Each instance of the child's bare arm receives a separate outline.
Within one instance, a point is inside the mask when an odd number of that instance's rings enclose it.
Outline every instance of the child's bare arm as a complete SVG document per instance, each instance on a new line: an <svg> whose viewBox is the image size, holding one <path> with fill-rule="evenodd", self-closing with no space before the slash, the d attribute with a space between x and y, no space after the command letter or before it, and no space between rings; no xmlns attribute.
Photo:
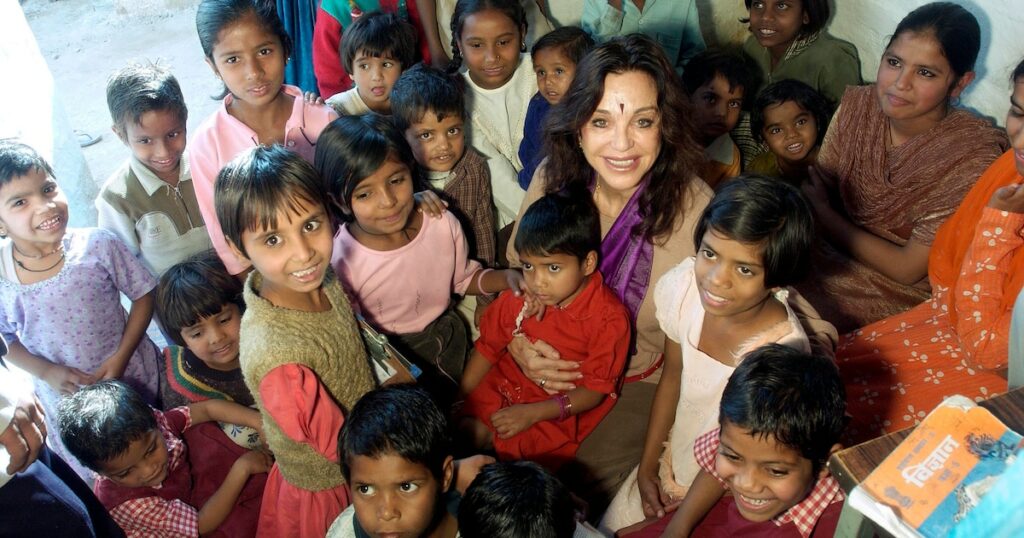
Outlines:
<svg viewBox="0 0 1024 538"><path fill-rule="evenodd" d="M268 471L273 463L271 458L268 454L258 451L249 451L235 461L223 483L198 512L198 529L200 535L210 534L225 520L232 510L250 475Z"/></svg>
<svg viewBox="0 0 1024 538"><path fill-rule="evenodd" d="M128 364L129 360L143 338L152 318L155 300L155 289L132 302L122 337L117 349L112 355L105 360L93 374L96 380L116 379L122 376Z"/></svg>
<svg viewBox="0 0 1024 538"><path fill-rule="evenodd" d="M470 358L463 372L460 388L461 395L464 397L474 390L483 378L491 369L492 365L478 350L474 349L471 354Z"/></svg>
<svg viewBox="0 0 1024 538"><path fill-rule="evenodd" d="M526 404L519 404L501 409L492 415L491 421L498 436L503 439L509 438L544 420L554 420L560 418L562 411L562 407L556 399L552 399ZM585 388L577 388L565 394L569 398L568 415L572 416L593 409L604 399L605 394Z"/></svg>
<svg viewBox="0 0 1024 538"><path fill-rule="evenodd" d="M516 291L517 295L527 291L527 287L521 273L514 269L494 270L482 268L477 271L471 278L470 283L466 291L466 295L484 295L495 294L508 289L512 289Z"/></svg>
<svg viewBox="0 0 1024 538"><path fill-rule="evenodd" d="M682 502L675 513L670 523L663 533L662 537L688 537L724 494L725 490L719 482L708 471L701 470L695 478Z"/></svg>
<svg viewBox="0 0 1024 538"><path fill-rule="evenodd" d="M675 413L679 398L682 368L681 345L666 337L663 372L655 393L644 444L644 448L638 470L638 485L644 513L647 517L663 517L668 499L662 492L658 475L658 467L664 444L675 419Z"/></svg>
<svg viewBox="0 0 1024 538"><path fill-rule="evenodd" d="M80 387L94 383L95 379L90 375L78 369L53 363L47 359L29 352L20 341L15 340L9 344L8 354L4 358L28 373L46 382L55 390L64 395L72 394Z"/></svg>
<svg viewBox="0 0 1024 538"><path fill-rule="evenodd" d="M426 38L431 56L431 64L435 67L441 69L447 68L448 58L441 43L440 35L436 13L436 0L416 0L415 3L420 16L425 38Z"/></svg>
<svg viewBox="0 0 1024 538"><path fill-rule="evenodd" d="M196 424L212 421L216 421L245 426L260 430L262 426L260 414L255 410L236 403L223 400L212 399L188 404L191 417L191 423Z"/></svg>

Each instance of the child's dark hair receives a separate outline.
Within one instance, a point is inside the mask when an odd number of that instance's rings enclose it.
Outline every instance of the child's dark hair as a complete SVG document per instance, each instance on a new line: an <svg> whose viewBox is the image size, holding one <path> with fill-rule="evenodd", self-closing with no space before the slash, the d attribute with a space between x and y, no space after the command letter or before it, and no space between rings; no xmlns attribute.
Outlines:
<svg viewBox="0 0 1024 538"><path fill-rule="evenodd" d="M299 155L277 144L270 146L257 146L239 155L222 168L215 183L215 206L217 218L224 234L242 254L248 256L241 239L244 231L273 228L277 226L277 212L282 209L295 211L298 203L326 207L327 194L323 182L315 169Z"/></svg>
<svg viewBox="0 0 1024 538"><path fill-rule="evenodd" d="M581 28L574 26L565 26L556 29L539 38L531 49L531 55L536 55L538 51L551 48L560 49L574 64L578 64L585 54L595 46L595 40Z"/></svg>
<svg viewBox="0 0 1024 538"><path fill-rule="evenodd" d="M763 141L762 131L765 126L764 110L770 106L780 105L786 102L793 102L813 116L817 130L816 144L820 146L825 135L833 111L829 100L813 88L805 83L794 79L785 79L771 84L763 89L755 99L751 116L751 129L756 140Z"/></svg>
<svg viewBox="0 0 1024 538"><path fill-rule="evenodd" d="M153 111L166 111L175 114L183 124L187 121L188 113L184 98L177 79L166 67L152 63L143 64L131 63L114 73L108 80L106 90L107 102L115 130L122 138L126 136L125 129L129 122L137 124L145 113Z"/></svg>
<svg viewBox="0 0 1024 538"><path fill-rule="evenodd" d="M830 17L830 11L829 0L802 0L803 12L808 16L808 22L803 24L799 36L802 37L810 35L823 29ZM754 0L744 0L745 7L749 11ZM745 24L749 23L749 17L740 18L741 23Z"/></svg>
<svg viewBox="0 0 1024 538"><path fill-rule="evenodd" d="M61 401L57 413L57 421L61 439L68 450L85 466L98 472L104 464L125 453L131 444L157 428L156 420L152 410L136 391L121 381L106 380L82 388Z"/></svg>
<svg viewBox="0 0 1024 538"><path fill-rule="evenodd" d="M460 535L466 538L569 538L573 536L576 528L575 507L569 490L555 477L535 463L526 461L493 463L483 467L467 489L459 506L458 519Z"/></svg>
<svg viewBox="0 0 1024 538"><path fill-rule="evenodd" d="M713 80L716 76L720 75L728 82L730 91L741 86L744 90L744 102L748 102L753 98L751 94L757 85L755 69L743 53L719 49L707 49L693 57L687 64L682 77L683 86L689 96L693 96L697 89Z"/></svg>
<svg viewBox="0 0 1024 538"><path fill-rule="evenodd" d="M810 251L815 238L815 226L810 207L800 190L779 180L752 174L742 174L721 187L704 211L694 233L694 247L699 253L704 235L710 231L715 231L732 240L747 244L758 244L763 246L764 287L771 288L795 284L806 276L810 262Z"/></svg>
<svg viewBox="0 0 1024 538"><path fill-rule="evenodd" d="M812 461L815 473L821 469L829 457L832 446L837 443L845 427L845 390L837 368L831 359L818 355L813 355L779 344L770 344L749 352L730 376L721 397L719 422L723 425L727 422L762 437L772 436L781 444L800 452L803 457Z"/></svg>
<svg viewBox="0 0 1024 538"><path fill-rule="evenodd" d="M375 113L368 113L363 115L343 116L333 121L319 134L313 163L322 176L329 194L342 210L339 217L348 223L354 219L349 209L351 196L359 183L376 172L390 156L407 166L413 179L415 193L423 189L415 173L416 162L411 149L404 137L389 118Z"/></svg>
<svg viewBox="0 0 1024 538"><path fill-rule="evenodd" d="M342 473L347 482L351 475L351 461L356 455L375 459L388 455L396 455L406 460L426 467L443 484L445 460L452 455L453 448L446 418L425 389L413 384L401 384L378 388L367 393L358 400L347 417L338 439L338 447Z"/></svg>
<svg viewBox="0 0 1024 538"><path fill-rule="evenodd" d="M156 314L165 331L179 345L185 346L180 334L182 329L198 324L202 319L219 314L227 304L235 304L243 308L241 282L226 270L223 263L212 249L194 255L186 260L171 267L161 276L156 293Z"/></svg>
<svg viewBox="0 0 1024 538"><path fill-rule="evenodd" d="M365 14L357 18L344 32L340 46L342 64L348 73L353 73L353 60L360 51L377 58L387 56L399 62L403 70L409 67L416 61L418 51L417 46L417 35L414 27L392 13L383 13L378 11Z"/></svg>
<svg viewBox="0 0 1024 538"><path fill-rule="evenodd" d="M545 255L568 254L582 261L591 252L599 252L601 240L600 227L600 217L589 193L583 192L558 192L547 194L530 205L519 221L517 234L514 243L514 248L520 255L529 254Z"/></svg>
<svg viewBox="0 0 1024 538"><path fill-rule="evenodd" d="M951 2L933 2L916 8L901 20L885 48L888 49L899 36L906 32L931 34L939 45L941 51L948 61L957 79L973 69L979 53L981 42L980 26L975 16L961 6Z"/></svg>
<svg viewBox="0 0 1024 538"><path fill-rule="evenodd" d="M464 96L461 77L452 76L440 70L421 63L403 72L392 87L390 99L391 109L391 119L398 131L403 133L414 123L419 123L428 112L435 114L438 122L452 115L464 119Z"/></svg>
<svg viewBox="0 0 1024 538"><path fill-rule="evenodd" d="M1019 83L1024 82L1024 59L1019 63L1018 63L1011 75L1011 83L1015 84Z"/></svg>
<svg viewBox="0 0 1024 538"><path fill-rule="evenodd" d="M30 146L15 140L0 140L0 186L5 185L18 178L36 171L41 171L51 178L55 177L53 170L48 162Z"/></svg>
<svg viewBox="0 0 1024 538"><path fill-rule="evenodd" d="M254 17L257 23L280 40L285 58L290 57L293 43L277 13L275 0L202 0L197 8L196 17L196 24L199 40L205 56L212 64L215 45L219 42L220 33L229 26L249 17ZM225 85L222 91L215 99L222 99L230 92Z"/></svg>
<svg viewBox="0 0 1024 538"><path fill-rule="evenodd" d="M451 47L452 53L452 59L446 70L451 74L458 72L462 64L462 56L459 46L459 42L466 19L473 14L488 10L495 10L503 14L514 22L515 26L520 29L520 38L523 52L525 52L525 41L528 25L524 8L519 0L458 0L452 15L450 26L452 37Z"/></svg>

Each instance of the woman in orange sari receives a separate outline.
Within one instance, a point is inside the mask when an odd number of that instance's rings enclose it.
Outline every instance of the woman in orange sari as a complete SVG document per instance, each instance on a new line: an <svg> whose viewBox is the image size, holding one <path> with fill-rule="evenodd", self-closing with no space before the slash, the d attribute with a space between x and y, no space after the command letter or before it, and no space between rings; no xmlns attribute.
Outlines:
<svg viewBox="0 0 1024 538"><path fill-rule="evenodd" d="M1024 60L1013 72L1014 90L1005 126L1013 147L993 163L972 188L953 216L939 228L928 258L929 276L933 291L930 299L910 310L869 325L844 336L837 351L837 361L846 386L849 412L854 416L846 435L855 443L916 424L948 395L961 394L979 400L1007 390L1006 370L1013 305L1024 283L1024 122Z"/></svg>

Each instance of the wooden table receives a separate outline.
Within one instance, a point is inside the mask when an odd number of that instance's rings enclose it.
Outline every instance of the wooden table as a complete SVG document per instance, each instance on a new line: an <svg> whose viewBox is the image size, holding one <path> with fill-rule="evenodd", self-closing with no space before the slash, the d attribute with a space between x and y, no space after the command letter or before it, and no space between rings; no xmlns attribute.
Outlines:
<svg viewBox="0 0 1024 538"><path fill-rule="evenodd" d="M847 494L870 474L911 432L914 428L908 428L837 452L829 459L829 470ZM1009 427L1015 431L1024 432L1024 388L1020 388L984 401L978 405L989 410ZM868 536L879 531L865 524L864 518L845 505L836 535L837 537L852 536Z"/></svg>

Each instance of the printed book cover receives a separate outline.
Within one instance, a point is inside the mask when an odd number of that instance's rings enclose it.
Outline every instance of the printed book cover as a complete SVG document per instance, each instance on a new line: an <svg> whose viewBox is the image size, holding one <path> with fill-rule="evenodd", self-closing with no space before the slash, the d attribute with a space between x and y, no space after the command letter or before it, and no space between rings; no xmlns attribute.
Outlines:
<svg viewBox="0 0 1024 538"><path fill-rule="evenodd" d="M915 429L859 486L877 503L887 506L904 523L926 537L947 536L953 527L969 513L995 484L1006 469L1015 462L1022 439L1021 435L1011 430L987 410L959 395L948 399L928 415Z"/></svg>

